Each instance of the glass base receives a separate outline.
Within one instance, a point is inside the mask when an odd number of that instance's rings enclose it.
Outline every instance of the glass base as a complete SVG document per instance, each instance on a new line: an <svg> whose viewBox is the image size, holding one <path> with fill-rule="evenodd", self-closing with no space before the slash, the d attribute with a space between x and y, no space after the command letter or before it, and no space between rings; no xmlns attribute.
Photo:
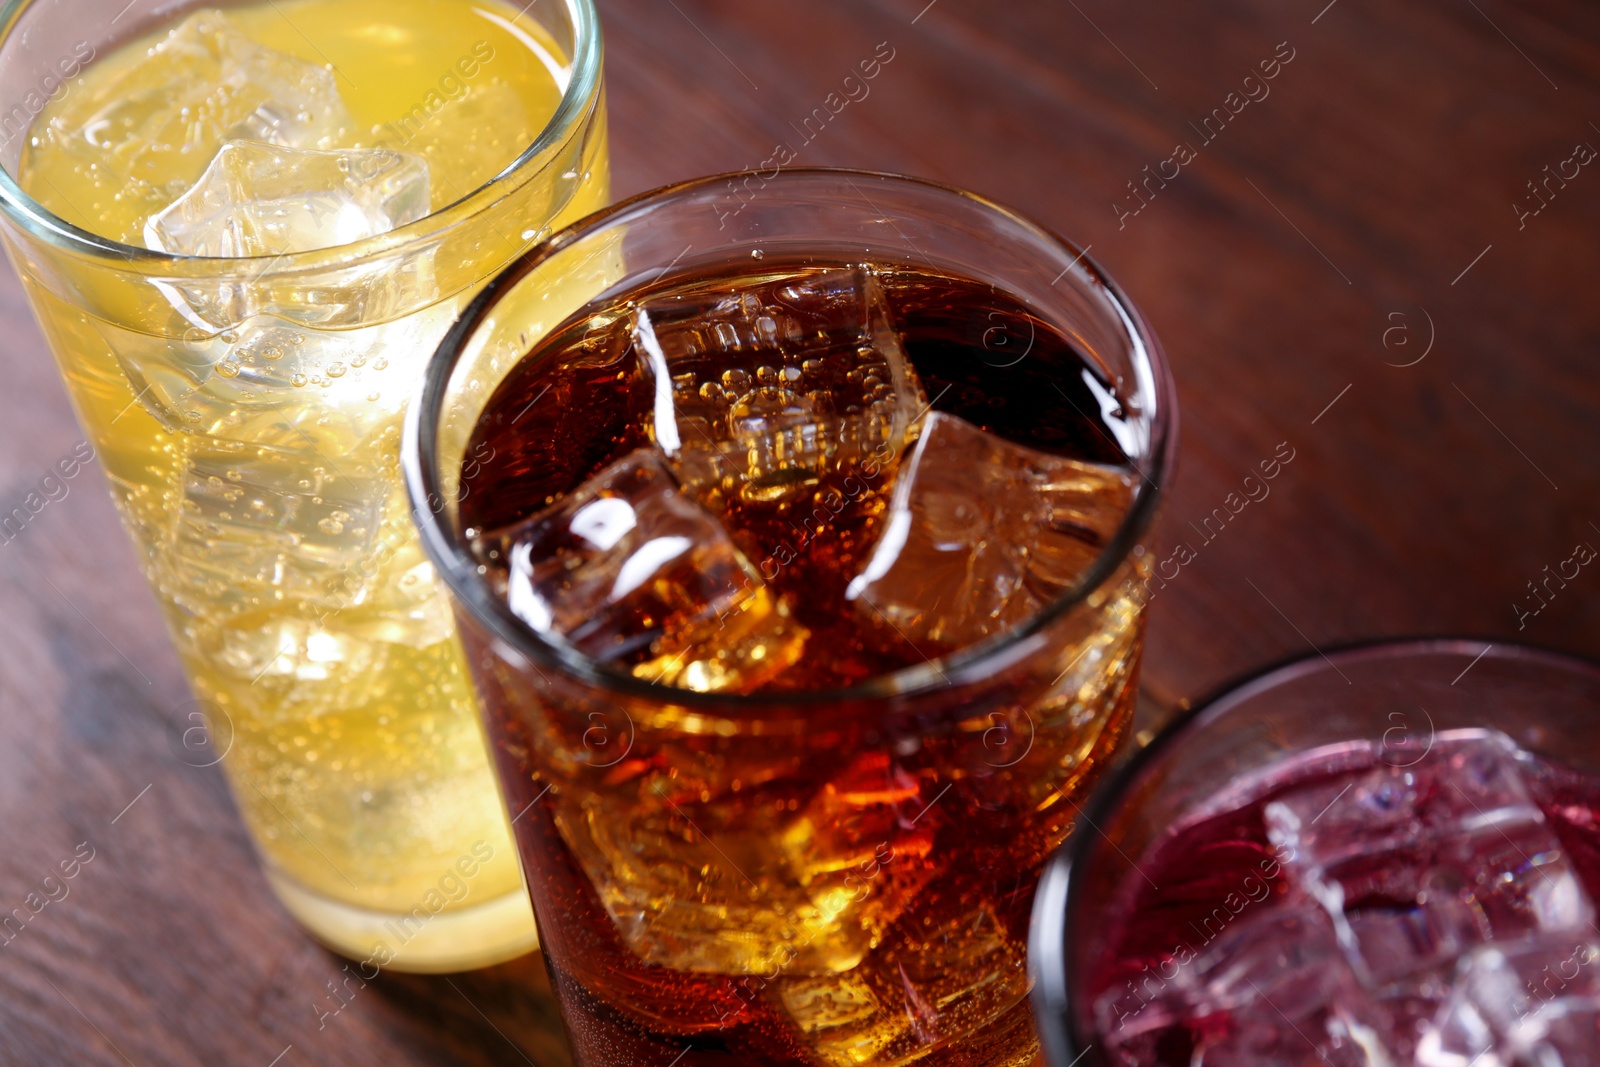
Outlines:
<svg viewBox="0 0 1600 1067"><path fill-rule="evenodd" d="M358 961L381 960L380 945L393 957L382 969L412 973L451 973L496 965L537 950L539 943L528 894L522 889L474 907L442 911L430 916L382 912L351 906L316 893L268 869L264 873L282 904L319 942L339 954Z"/></svg>

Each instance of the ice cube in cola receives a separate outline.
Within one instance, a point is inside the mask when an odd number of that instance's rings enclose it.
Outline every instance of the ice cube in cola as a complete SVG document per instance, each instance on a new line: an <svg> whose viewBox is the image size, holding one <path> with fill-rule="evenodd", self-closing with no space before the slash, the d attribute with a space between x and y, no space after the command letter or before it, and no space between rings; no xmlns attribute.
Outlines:
<svg viewBox="0 0 1600 1067"><path fill-rule="evenodd" d="M922 423L890 497L885 532L862 572L852 582L846 594L866 623L947 648L970 644L1025 621L1083 576L1110 541L1132 501L1137 477L1129 470L1036 451L985 432L959 418L934 411Z"/></svg>
<svg viewBox="0 0 1600 1067"><path fill-rule="evenodd" d="M625 456L555 506L498 535L495 557L505 561L504 594L512 610L534 630L559 636L599 661L634 660L633 673L640 678L704 691L757 685L792 665L803 651L807 631L789 618L787 603L776 599L718 521L677 484L662 454L643 448Z"/></svg>
<svg viewBox="0 0 1600 1067"><path fill-rule="evenodd" d="M927 404L894 328L882 289L873 272L859 268L786 278L724 294L674 294L646 301L638 308L635 340L649 384L658 398L650 432L682 481L716 500L736 496L755 502L802 498L832 471L855 468L876 455L885 463L897 456Z"/></svg>

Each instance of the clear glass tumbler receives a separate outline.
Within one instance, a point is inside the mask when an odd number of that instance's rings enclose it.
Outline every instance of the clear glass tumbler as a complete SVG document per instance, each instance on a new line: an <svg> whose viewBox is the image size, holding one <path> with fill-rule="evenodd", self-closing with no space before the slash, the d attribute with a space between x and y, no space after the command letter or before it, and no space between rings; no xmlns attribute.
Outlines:
<svg viewBox="0 0 1600 1067"><path fill-rule="evenodd" d="M30 123L50 100L75 90L73 75L119 45L205 4L166 4L152 14L120 0L10 0L0 11L0 233L62 372L157 597L270 882L287 908L317 937L340 952L399 969L452 971L528 952L538 942L484 749L477 710L448 605L415 536L397 464L402 418L434 347L479 286L543 235L605 204L609 185L599 23L591 0L559 0L490 16L530 46L564 89L556 114L499 176L419 221L354 244L268 258L181 257L120 244L80 229L45 210L15 179Z"/></svg>
<svg viewBox="0 0 1600 1067"><path fill-rule="evenodd" d="M1144 540L1176 442L1172 388L1157 345L1133 307L1084 253L1016 214L970 194L902 177L808 169L768 178L706 178L638 197L555 236L490 284L444 342L408 424L407 479L426 547L453 594L567 1029L580 1064L939 1064L1028 1065L1039 1051L1028 1004L1023 948L1031 890L1044 861L1075 821L1075 797L1115 750L1133 712L1143 631ZM497 386L564 320L598 296L760 262L907 264L995 286L1068 335L1123 397L1121 446L1144 475L1108 541L1070 591L1025 623L944 657L833 692L699 693L645 681L532 632L501 600L471 554L462 525L468 442ZM993 338L992 368L1027 359L1027 338ZM976 339L994 323L963 322ZM569 282L550 299L550 278Z"/></svg>

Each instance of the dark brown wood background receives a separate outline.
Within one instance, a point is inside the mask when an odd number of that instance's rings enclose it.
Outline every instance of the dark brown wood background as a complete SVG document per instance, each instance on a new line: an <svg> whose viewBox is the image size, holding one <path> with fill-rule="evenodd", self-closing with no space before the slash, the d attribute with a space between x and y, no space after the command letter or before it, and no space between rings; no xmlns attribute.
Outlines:
<svg viewBox="0 0 1600 1067"><path fill-rule="evenodd" d="M1371 636L1444 632L1528 642L1600 657L1600 567L1589 567L1520 625L1515 606L1582 541L1600 548L1600 241L1600 166L1587 165L1521 226L1513 204L1536 205L1526 184L1600 139L1600 7L1577 0L934 0L603 0L616 194L761 162L883 42L895 53L870 90L801 151L798 163L902 171L968 187L1015 206L1091 247L1147 314L1171 355L1183 410L1182 458L1157 541L1163 558L1186 540L1198 555L1153 602L1147 688L1171 701L1196 696L1265 661ZM170 744L188 695L98 474L89 470L0 553L0 913L20 905L82 840L97 856L0 955L0 1063L33 1065L566 1064L538 960L451 979L384 975L319 1032L315 1004L342 964L300 934L263 883L219 773L185 767ZM65 395L10 271L0 278L0 511L9 510L80 440ZM1296 459L1209 544L1197 527L1283 441ZM1282 46L1295 58L1206 146L1193 128ZM1139 214L1120 220L1113 206L1182 140L1201 151Z"/></svg>

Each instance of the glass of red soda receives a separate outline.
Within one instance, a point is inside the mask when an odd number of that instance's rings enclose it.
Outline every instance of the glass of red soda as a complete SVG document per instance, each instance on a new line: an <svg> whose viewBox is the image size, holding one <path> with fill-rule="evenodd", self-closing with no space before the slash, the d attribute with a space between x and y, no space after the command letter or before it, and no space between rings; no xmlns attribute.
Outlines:
<svg viewBox="0 0 1600 1067"><path fill-rule="evenodd" d="M1266 1067L1573 1067L1600 1059L1600 666L1554 653L1468 640L1415 640L1331 652L1271 670L1199 708L1165 730L1087 805L1082 827L1049 866L1036 898L1030 954L1035 1003L1049 1060L1056 1067Z"/></svg>

